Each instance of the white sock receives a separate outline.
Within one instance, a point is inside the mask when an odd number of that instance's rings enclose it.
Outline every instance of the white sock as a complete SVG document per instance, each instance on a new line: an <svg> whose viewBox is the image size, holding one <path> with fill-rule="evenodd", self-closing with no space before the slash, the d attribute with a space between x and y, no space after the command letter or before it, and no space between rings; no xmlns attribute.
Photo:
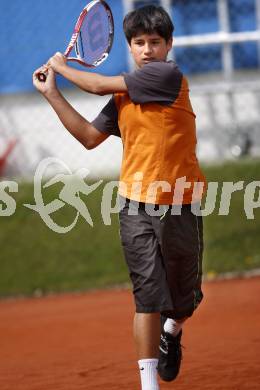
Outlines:
<svg viewBox="0 0 260 390"><path fill-rule="evenodd" d="M138 362L140 373L142 390L159 390L159 386L157 377L157 373L158 359L154 358L155 359L143 359L138 361Z"/></svg>
<svg viewBox="0 0 260 390"><path fill-rule="evenodd" d="M167 318L166 322L164 324L164 331L171 334L172 336L176 337L182 328L184 321L182 322L177 322L173 319L169 318Z"/></svg>

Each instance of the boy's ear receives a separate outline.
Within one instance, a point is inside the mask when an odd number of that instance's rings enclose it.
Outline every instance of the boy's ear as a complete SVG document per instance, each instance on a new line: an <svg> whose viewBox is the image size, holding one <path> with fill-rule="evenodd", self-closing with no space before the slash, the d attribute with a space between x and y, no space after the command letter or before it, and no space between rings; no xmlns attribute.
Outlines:
<svg viewBox="0 0 260 390"><path fill-rule="evenodd" d="M173 46L173 37L171 37L167 43L167 48L169 52L172 48Z"/></svg>

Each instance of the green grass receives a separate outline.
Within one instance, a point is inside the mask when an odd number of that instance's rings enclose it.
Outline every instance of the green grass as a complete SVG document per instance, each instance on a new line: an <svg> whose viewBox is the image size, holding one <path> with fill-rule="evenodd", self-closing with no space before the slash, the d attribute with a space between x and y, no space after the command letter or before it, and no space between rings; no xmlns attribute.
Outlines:
<svg viewBox="0 0 260 390"><path fill-rule="evenodd" d="M15 197L17 204L16 214L7 218L0 218L0 224L1 234L0 238L1 252L0 279L0 296L23 294L27 295L39 290L43 292L56 291L81 290L92 288L98 288L117 283L124 283L127 279L127 272L123 257L118 235L118 226L117 215L112 216L112 226L104 226L100 213L101 191L97 190L86 199L82 198L87 204L95 226L91 227L80 217L77 224L72 231L66 234L58 234L49 229L38 214L24 207L23 203L34 203L32 184L21 184L19 188L19 192ZM64 207L53 215L56 222L64 226L69 225L75 217L75 211L68 206ZM54 186L48 190L48 197L45 196L45 203L48 203L58 195L60 188Z"/></svg>
<svg viewBox="0 0 260 390"><path fill-rule="evenodd" d="M242 271L260 267L260 208L254 209L254 219L247 219L244 209L244 191L240 191L233 193L230 205L230 213L226 216L218 215L220 202L221 184L219 186L216 208L213 214L204 218L205 236L205 246L204 267L205 273L220 273L232 271ZM260 160L244 160L244 161L225 163L223 165L208 167L204 167L208 182L213 181L223 182L228 181L233 182L244 181L244 188L249 183L253 181L260 181ZM255 196L255 201L260 196L258 187Z"/></svg>
<svg viewBox="0 0 260 390"><path fill-rule="evenodd" d="M101 288L130 281L124 260L118 233L118 217L115 213L112 217L112 226L105 226L102 220L100 209L103 185L86 198L82 197L88 207L94 223L94 228L90 227L81 216L76 226L72 231L64 235L55 233L48 228L37 213L24 207L24 203L34 203L33 190L33 184L24 183L19 185L19 192L11 195L17 201L17 208L15 214L10 217L0 217L0 244L1 248L0 263L0 296L30 295L38 291L44 293ZM230 212L228 216L218 216L221 187L219 184L218 199L214 213L204 218L204 235L205 239L204 272L210 274L216 274L229 271L240 271L260 267L260 207L254 211L255 216L254 220L247 220L244 210L244 191L239 191L232 195ZM203 167L208 181L229 181L236 182L242 180L248 183L254 180L260 180L260 160L247 160L215 166ZM70 224L75 216L75 211L70 206L66 206L52 215L58 223L65 226ZM63 186L57 185L49 188L44 194L45 204L56 198Z"/></svg>

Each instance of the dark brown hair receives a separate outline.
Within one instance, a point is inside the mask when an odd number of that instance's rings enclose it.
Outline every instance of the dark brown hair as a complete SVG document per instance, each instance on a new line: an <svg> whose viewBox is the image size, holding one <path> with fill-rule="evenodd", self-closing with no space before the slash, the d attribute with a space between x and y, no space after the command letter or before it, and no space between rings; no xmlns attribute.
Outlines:
<svg viewBox="0 0 260 390"><path fill-rule="evenodd" d="M131 39L136 36L140 34L151 34L156 33L162 37L168 42L171 38L174 30L174 26L168 13L160 6L151 5L147 5L130 12L125 16L123 23L124 32L127 40L130 45Z"/></svg>

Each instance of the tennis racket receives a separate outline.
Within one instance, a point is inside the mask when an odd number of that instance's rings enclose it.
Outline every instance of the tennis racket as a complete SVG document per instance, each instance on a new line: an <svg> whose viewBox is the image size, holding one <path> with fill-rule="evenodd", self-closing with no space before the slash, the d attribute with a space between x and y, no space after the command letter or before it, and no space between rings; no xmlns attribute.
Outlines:
<svg viewBox="0 0 260 390"><path fill-rule="evenodd" d="M64 55L68 61L73 61L87 67L93 68L98 66L106 60L112 47L114 35L114 24L112 12L110 8L106 2L102 0L94 0L84 7L84 8L80 14L76 24L70 41L64 53ZM46 73L38 73L38 80L42 82L46 82ZM76 57L70 57L71 52L74 47L75 49Z"/></svg>

